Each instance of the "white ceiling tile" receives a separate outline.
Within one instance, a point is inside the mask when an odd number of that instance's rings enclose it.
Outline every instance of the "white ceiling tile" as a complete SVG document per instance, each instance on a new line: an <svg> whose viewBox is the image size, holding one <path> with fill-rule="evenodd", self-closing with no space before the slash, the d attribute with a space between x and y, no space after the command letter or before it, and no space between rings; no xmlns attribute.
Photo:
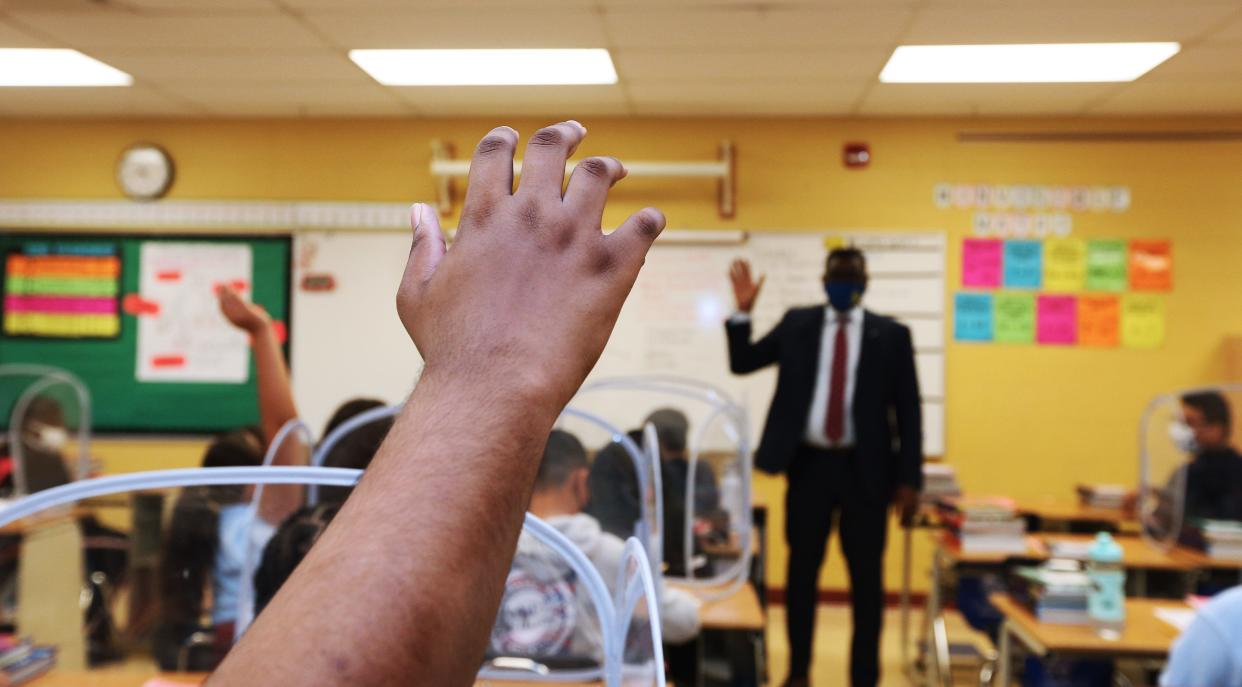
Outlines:
<svg viewBox="0 0 1242 687"><path fill-rule="evenodd" d="M772 78L789 80L821 78L830 79L865 77L875 78L892 52L889 48L860 47L856 48L835 48L791 50L730 50L726 48L691 50L621 49L612 52L621 80L672 79L757 79Z"/></svg>
<svg viewBox="0 0 1242 687"><path fill-rule="evenodd" d="M1109 114L1144 115L1242 114L1242 81L1235 80L1232 87L1223 87L1218 83L1136 82L1125 86L1110 97L1091 109L1090 114L1099 115Z"/></svg>
<svg viewBox="0 0 1242 687"><path fill-rule="evenodd" d="M882 116L905 115L1052 115L1076 114L1118 86L1112 84L873 84L860 106L857 114Z"/></svg>
<svg viewBox="0 0 1242 687"><path fill-rule="evenodd" d="M323 42L291 16L278 14L262 15L215 15L193 16L137 15L110 11L89 14L41 13L21 13L10 15L19 22L86 52L93 48L117 47L124 48L159 48L189 50L205 48L230 49L319 47Z"/></svg>
<svg viewBox="0 0 1242 687"><path fill-rule="evenodd" d="M203 114L202 110L174 98L166 97L152 89L135 86L131 87L103 88L0 88L0 110L20 116L78 117L152 116L178 116Z"/></svg>
<svg viewBox="0 0 1242 687"><path fill-rule="evenodd" d="M42 38L24 31L19 27L6 23L4 17L0 15L0 48L34 48L63 47Z"/></svg>
<svg viewBox="0 0 1242 687"><path fill-rule="evenodd" d="M214 113L226 115L255 115L320 116L384 114L388 115L413 114L415 110L377 85L356 85L273 82L268 84L247 83L241 84L187 84L167 88L171 92L186 99L202 105Z"/></svg>
<svg viewBox="0 0 1242 687"><path fill-rule="evenodd" d="M308 11L303 17L338 46L344 48L562 48L606 47L607 43L600 16L596 12L579 10L510 10L491 10L485 13L456 10L427 10L398 12Z"/></svg>
<svg viewBox="0 0 1242 687"><path fill-rule="evenodd" d="M1200 43L1184 49L1178 54L1163 63L1141 78L1141 82L1164 81L1199 81L1232 77L1235 85L1239 83L1237 77L1242 75L1242 44Z"/></svg>
<svg viewBox="0 0 1242 687"><path fill-rule="evenodd" d="M1242 43L1242 15L1239 15L1224 23L1215 31L1206 37L1206 40L1212 42L1223 42Z"/></svg>
<svg viewBox="0 0 1242 687"><path fill-rule="evenodd" d="M333 50L247 51L211 51L107 49L103 48L90 51L92 56L129 73L138 79L158 83L236 82L261 81L269 82L290 81L353 82L357 85L373 84L372 80L345 56Z"/></svg>
<svg viewBox="0 0 1242 687"><path fill-rule="evenodd" d="M472 11L481 10L509 10L522 9L542 11L565 8L587 10L596 8L596 0L419 0L415 3L410 0L349 0L347 4L339 0L282 0L283 4L297 11L340 11L347 6L350 10L394 10L409 11L415 8L419 11L438 10Z"/></svg>
<svg viewBox="0 0 1242 687"><path fill-rule="evenodd" d="M670 49L687 47L706 48L776 48L785 49L809 47L872 46L894 44L911 14L911 10L898 7L841 8L833 9L786 7L763 9L711 5L692 9L608 10L604 14L613 46L621 47Z"/></svg>
<svg viewBox="0 0 1242 687"><path fill-rule="evenodd" d="M999 5L976 3L968 7L931 7L919 11L909 30L900 40L905 44L975 44L1041 42L1091 42L1187 40L1210 30L1232 13L1236 8L1217 4L1192 6L1170 1L1157 4L1148 2L1136 7L1134 3L1098 5L1083 2L1051 6L1029 3L1010 3Z"/></svg>
<svg viewBox="0 0 1242 687"><path fill-rule="evenodd" d="M847 113L865 88L865 81L790 81L755 80L730 82L710 81L639 81L628 84L628 92L636 114L682 114L732 115L763 114L834 115Z"/></svg>
<svg viewBox="0 0 1242 687"><path fill-rule="evenodd" d="M421 113L433 115L545 116L557 118L572 118L581 116L626 115L628 111L624 90L619 86L606 85L598 86L481 87L403 87L391 89Z"/></svg>

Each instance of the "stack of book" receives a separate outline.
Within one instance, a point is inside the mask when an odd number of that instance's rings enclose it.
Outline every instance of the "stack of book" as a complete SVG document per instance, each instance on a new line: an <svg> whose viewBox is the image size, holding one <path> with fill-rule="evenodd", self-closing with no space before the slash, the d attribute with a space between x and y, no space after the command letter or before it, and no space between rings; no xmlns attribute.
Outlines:
<svg viewBox="0 0 1242 687"><path fill-rule="evenodd" d="M1083 571L1051 568L1045 566L1034 568L1020 568L1017 572L1017 597L1023 600L1040 621L1055 624L1080 625L1090 624L1088 609L1088 597L1092 586L1089 578Z"/></svg>
<svg viewBox="0 0 1242 687"><path fill-rule="evenodd" d="M1114 510L1119 510L1123 508L1126 495L1129 491L1125 486L1112 484L1098 485L1084 485L1077 486L1078 495L1083 506L1091 508Z"/></svg>
<svg viewBox="0 0 1242 687"><path fill-rule="evenodd" d="M939 502L940 516L953 535L957 538L964 553L1012 553L1019 554L1027 552L1026 529L1025 521L1017 514L1015 505L1012 500L1005 498L963 498L944 499Z"/></svg>
<svg viewBox="0 0 1242 687"><path fill-rule="evenodd" d="M956 471L952 466L942 463L924 463L923 468L924 484L922 494L923 503L934 504L943 499L961 496L961 489L956 479Z"/></svg>
<svg viewBox="0 0 1242 687"><path fill-rule="evenodd" d="M1203 534L1206 545L1206 552L1210 558L1226 560L1242 560L1242 522L1215 520L1206 520L1203 525Z"/></svg>
<svg viewBox="0 0 1242 687"><path fill-rule="evenodd" d="M10 636L2 636L0 640L0 685L22 685L46 673L55 665L56 649L50 646L34 646L29 639L17 640Z"/></svg>

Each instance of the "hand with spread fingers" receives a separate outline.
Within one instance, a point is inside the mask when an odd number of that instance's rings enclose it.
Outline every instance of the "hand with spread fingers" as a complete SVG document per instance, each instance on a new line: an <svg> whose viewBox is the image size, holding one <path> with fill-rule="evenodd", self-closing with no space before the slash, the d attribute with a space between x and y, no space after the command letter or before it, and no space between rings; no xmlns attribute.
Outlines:
<svg viewBox="0 0 1242 687"><path fill-rule="evenodd" d="M494 129L479 142L471 164L468 189L455 243L447 253L436 213L427 205L412 208L413 246L397 298L398 314L426 362L425 376L446 375L491 387L498 384L527 399L545 401L557 410L569 400L598 358L649 249L666 222L659 211L647 208L635 214L609 236L600 231L602 215L610 188L627 174L623 165L612 157L591 157L578 162L563 193L565 165L586 134L586 129L572 120L538 130L528 140L520 183L513 191L513 161L519 133L505 126Z"/></svg>

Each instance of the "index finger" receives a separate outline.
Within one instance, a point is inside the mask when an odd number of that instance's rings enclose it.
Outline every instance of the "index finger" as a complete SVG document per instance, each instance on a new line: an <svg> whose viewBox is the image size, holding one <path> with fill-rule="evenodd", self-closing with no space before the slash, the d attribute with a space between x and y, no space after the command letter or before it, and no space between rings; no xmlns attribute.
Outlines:
<svg viewBox="0 0 1242 687"><path fill-rule="evenodd" d="M512 195L513 183L513 161L518 135L515 130L507 126L501 126L492 130L481 139L474 152L469 171L467 192L463 209L463 215L471 216L477 213L490 214L490 207L500 199Z"/></svg>

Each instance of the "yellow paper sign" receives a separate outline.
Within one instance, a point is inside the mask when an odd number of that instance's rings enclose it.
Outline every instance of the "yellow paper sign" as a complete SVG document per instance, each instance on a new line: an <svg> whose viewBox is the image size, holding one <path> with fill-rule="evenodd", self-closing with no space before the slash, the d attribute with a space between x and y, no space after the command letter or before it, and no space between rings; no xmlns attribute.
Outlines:
<svg viewBox="0 0 1242 687"><path fill-rule="evenodd" d="M1163 297L1143 294L1126 294L1122 300L1122 328L1121 337L1123 346L1128 348L1147 349L1159 348L1163 343L1165 336L1165 310Z"/></svg>
<svg viewBox="0 0 1242 687"><path fill-rule="evenodd" d="M1044 252L1044 275L1043 282L1044 290L1051 292L1074 293L1084 290L1086 270L1086 242L1075 238L1054 238L1045 241Z"/></svg>

